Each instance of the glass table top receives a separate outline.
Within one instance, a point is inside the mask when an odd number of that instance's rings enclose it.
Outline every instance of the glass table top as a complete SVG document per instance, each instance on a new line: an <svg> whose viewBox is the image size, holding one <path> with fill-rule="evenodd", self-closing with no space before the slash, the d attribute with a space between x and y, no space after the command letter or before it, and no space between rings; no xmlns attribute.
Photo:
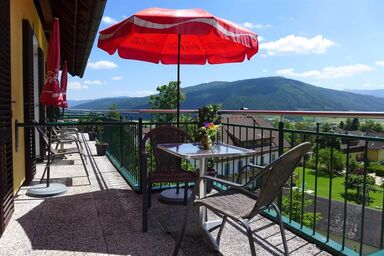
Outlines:
<svg viewBox="0 0 384 256"><path fill-rule="evenodd" d="M177 156L181 158L197 158L220 157L237 156L246 155L251 155L256 154L254 150L238 147L221 143L214 143L211 149L206 150L202 147L200 143L172 143L170 144L159 144L158 148L163 150L169 153Z"/></svg>

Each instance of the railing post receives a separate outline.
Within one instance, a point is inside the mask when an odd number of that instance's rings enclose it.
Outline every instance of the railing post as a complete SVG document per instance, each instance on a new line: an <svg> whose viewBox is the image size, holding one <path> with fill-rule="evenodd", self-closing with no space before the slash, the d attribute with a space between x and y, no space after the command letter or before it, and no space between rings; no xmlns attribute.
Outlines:
<svg viewBox="0 0 384 256"><path fill-rule="evenodd" d="M278 153L280 157L284 152L284 122L281 120L279 123L279 133L278 142L279 140ZM279 196L278 194L278 199L277 203L279 208L282 209L282 192L281 190Z"/></svg>
<svg viewBox="0 0 384 256"><path fill-rule="evenodd" d="M319 139L320 127L320 123L317 122L316 125L316 144L315 163L315 173L314 198L314 210L313 221L313 225L312 230L313 228L313 232L312 234L314 235L316 231L316 220L317 206L317 202L318 184L318 175L319 157Z"/></svg>
<svg viewBox="0 0 384 256"><path fill-rule="evenodd" d="M139 118L138 129L138 149L137 149L139 153L139 167L140 175L139 190L141 190L142 194L142 230L143 232L147 232L148 228L148 211L147 180L147 172L146 167L144 163L145 162L147 162L142 159L142 154L141 150L142 146L142 118Z"/></svg>
<svg viewBox="0 0 384 256"><path fill-rule="evenodd" d="M123 166L123 130L122 117L120 114L120 168L124 167Z"/></svg>
<svg viewBox="0 0 384 256"><path fill-rule="evenodd" d="M364 235L365 214L365 209L366 199L367 193L366 195L367 183L367 177L368 157L368 140L365 141L364 158L364 170L363 187L363 191L362 210L361 219L360 238L360 242L359 255L363 255Z"/></svg>

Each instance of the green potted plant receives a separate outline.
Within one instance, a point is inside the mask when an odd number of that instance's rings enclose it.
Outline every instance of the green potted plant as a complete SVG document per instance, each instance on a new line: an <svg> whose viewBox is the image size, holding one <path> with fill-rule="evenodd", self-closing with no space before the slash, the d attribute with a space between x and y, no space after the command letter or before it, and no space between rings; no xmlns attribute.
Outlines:
<svg viewBox="0 0 384 256"><path fill-rule="evenodd" d="M98 134L98 140L95 145L96 145L96 149L98 157L99 156L104 156L106 153L108 145L108 143L105 143L103 140L104 134L104 128L101 124L97 126ZM102 121L100 120L96 121L102 123Z"/></svg>
<svg viewBox="0 0 384 256"><path fill-rule="evenodd" d="M89 125L88 127L87 125L87 129L89 141L95 141L96 137L96 127L93 125ZM88 119L87 117L87 122L94 122L95 120L96 114L94 113L90 113Z"/></svg>
<svg viewBox="0 0 384 256"><path fill-rule="evenodd" d="M91 127L88 132L88 135L89 141L95 141L96 137L96 133L93 129L92 131L92 127Z"/></svg>
<svg viewBox="0 0 384 256"><path fill-rule="evenodd" d="M221 115L219 111L222 107L221 104L210 104L199 109L197 119L199 128L197 130L194 135L196 141L200 141L203 144L207 143L208 144L212 144L212 139L218 140L220 135L219 133L219 129L221 121ZM215 159L209 158L207 166L207 175L214 177L217 175L217 170L215 170ZM211 181L207 183L207 193L211 193L213 185Z"/></svg>
<svg viewBox="0 0 384 256"><path fill-rule="evenodd" d="M207 134L212 138L214 139L218 137L218 125L220 125L221 121L221 115L219 112L221 108L221 104L210 104L208 105L198 109L197 123L199 128L195 131L194 136L195 141L201 141L206 134Z"/></svg>

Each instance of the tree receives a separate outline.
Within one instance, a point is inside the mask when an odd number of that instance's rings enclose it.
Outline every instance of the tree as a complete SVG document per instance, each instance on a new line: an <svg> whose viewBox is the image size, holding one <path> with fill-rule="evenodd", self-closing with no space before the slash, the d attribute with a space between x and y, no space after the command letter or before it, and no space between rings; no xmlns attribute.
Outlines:
<svg viewBox="0 0 384 256"><path fill-rule="evenodd" d="M202 107L198 109L198 120L199 126L203 126L205 122L211 122L216 124L220 124L221 122L221 115L219 111L222 109L222 105L220 104L209 104L207 105Z"/></svg>
<svg viewBox="0 0 384 256"><path fill-rule="evenodd" d="M298 130L315 131L316 131L316 124L313 122L306 121L304 122L296 122L295 125L295 129Z"/></svg>
<svg viewBox="0 0 384 256"><path fill-rule="evenodd" d="M368 120L368 121L362 124L361 125L361 131L368 132L383 132L383 127L380 123L376 123L371 120Z"/></svg>
<svg viewBox="0 0 384 256"><path fill-rule="evenodd" d="M162 85L157 87L158 94L150 96L150 103L151 109L173 109L177 108L177 86L178 86L176 81L172 81L167 85ZM176 114L154 114L153 117L154 121L161 122L171 122L176 120ZM185 95L180 87L180 103L185 100Z"/></svg>
<svg viewBox="0 0 384 256"><path fill-rule="evenodd" d="M326 132L328 133L332 131L332 127L331 124L326 122L327 123L323 123L321 129L322 132Z"/></svg>
<svg viewBox="0 0 384 256"><path fill-rule="evenodd" d="M347 189L356 189L357 193L353 195L354 199L359 203L363 203L364 199L364 175L351 174L346 178L345 185ZM375 184L375 179L372 177L367 175L366 177L365 190L365 202L368 206L371 199L369 193L371 191L375 192L374 186Z"/></svg>
<svg viewBox="0 0 384 256"><path fill-rule="evenodd" d="M120 116L121 116L119 112L117 110L118 108L116 104L112 104L110 108L109 109L110 111L108 113L108 117L111 119L115 119L120 120Z"/></svg>
<svg viewBox="0 0 384 256"><path fill-rule="evenodd" d="M360 122L359 124L359 119L357 118L353 118L352 123L351 131L352 130L358 130L359 128Z"/></svg>
<svg viewBox="0 0 384 256"><path fill-rule="evenodd" d="M333 173L340 173L345 167L345 158L344 154L340 151L336 149L333 149L333 161L331 161L331 148L327 147L319 149L318 156L318 162L319 170L323 172L328 173L331 171L331 162L332 164L332 169ZM315 169L316 157L311 157L313 158L309 161L308 166L314 167Z"/></svg>
<svg viewBox="0 0 384 256"><path fill-rule="evenodd" d="M363 168L363 164L359 163L355 158L350 158L349 163L349 170L351 173L355 173L357 172Z"/></svg>
<svg viewBox="0 0 384 256"><path fill-rule="evenodd" d="M346 128L345 127L345 125L343 121L342 120L339 124L339 128L342 129Z"/></svg>
<svg viewBox="0 0 384 256"><path fill-rule="evenodd" d="M310 199L304 195L297 189L293 189L295 190L292 190L292 202L290 202L290 198L289 196L285 196L283 197L282 208L286 216L291 216L292 220L301 223L301 218L302 208L306 209L305 208L311 205L312 205L313 201L314 200ZM316 221L316 223L320 221L321 217L321 213L316 213L315 218L313 212L309 212L304 212L302 222L304 226L311 227L312 227L315 221ZM304 196L304 207L303 207L302 206L302 196Z"/></svg>
<svg viewBox="0 0 384 256"><path fill-rule="evenodd" d="M344 126L344 130L351 131L360 129L359 128L359 124L360 126L359 119L357 118L352 118L354 119L349 118L348 117Z"/></svg>

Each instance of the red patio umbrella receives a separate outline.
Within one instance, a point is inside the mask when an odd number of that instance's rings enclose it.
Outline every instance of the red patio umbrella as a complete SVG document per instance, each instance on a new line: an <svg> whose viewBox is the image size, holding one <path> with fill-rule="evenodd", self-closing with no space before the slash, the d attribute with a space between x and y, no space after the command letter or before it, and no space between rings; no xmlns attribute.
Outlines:
<svg viewBox="0 0 384 256"><path fill-rule="evenodd" d="M62 100L59 104L63 109L68 107L66 95L67 87L68 78L67 67L67 61L64 61L63 66L62 64L62 69L60 85L61 89L62 96Z"/></svg>
<svg viewBox="0 0 384 256"><path fill-rule="evenodd" d="M59 107L62 101L62 96L60 86L59 88L58 74L60 62L60 42L59 21L58 17L54 19L53 28L49 40L49 46L47 56L47 71L45 84L43 88L42 92L40 96L40 103L47 106L52 107ZM46 184L39 184L31 187L27 190L27 194L33 196L49 196L59 194L64 192L68 189L65 185L58 183L50 183L50 175L51 153L50 146L51 148L52 131L52 127L48 125L48 158L45 170L43 176L43 178L46 171L47 175L47 180ZM53 111L49 111L49 119L52 119L52 115Z"/></svg>
<svg viewBox="0 0 384 256"><path fill-rule="evenodd" d="M59 19L55 17L53 25L53 29L50 36L49 42L49 46L47 56L47 67L46 80L40 96L40 103L47 106L58 106L62 100L61 90L60 90L58 78L58 74L60 62L60 40L59 23Z"/></svg>
<svg viewBox="0 0 384 256"><path fill-rule="evenodd" d="M179 117L180 103L179 98L180 76L180 64L198 64L202 65L206 63L215 64L241 62L247 57L248 60L258 52L258 42L256 34L229 21L216 17L204 10L200 9L176 10L157 8L152 8L143 10L124 20L100 32L98 42L98 47L106 51L111 55L118 51L119 56L123 58L145 61L154 63L173 64L178 64L178 72L177 77L178 89L177 121L179 125Z"/></svg>

